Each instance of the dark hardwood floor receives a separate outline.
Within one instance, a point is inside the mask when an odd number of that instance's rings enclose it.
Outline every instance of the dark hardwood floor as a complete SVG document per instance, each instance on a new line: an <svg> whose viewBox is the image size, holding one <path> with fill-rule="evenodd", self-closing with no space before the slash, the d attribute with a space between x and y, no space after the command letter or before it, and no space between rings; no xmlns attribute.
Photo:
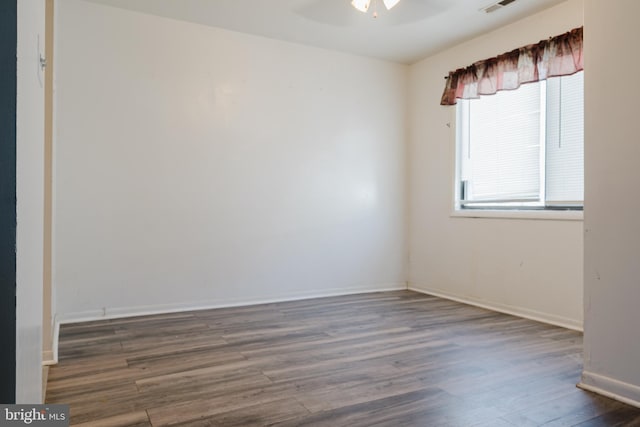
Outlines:
<svg viewBox="0 0 640 427"><path fill-rule="evenodd" d="M407 291L400 291L326 298L292 302L103 321L62 326L60 333L59 364L50 369L47 396L48 403L70 403L72 424L92 426L151 426L171 425L194 426L486 426L640 426L640 410L576 388L581 370L582 335L576 332Z"/></svg>

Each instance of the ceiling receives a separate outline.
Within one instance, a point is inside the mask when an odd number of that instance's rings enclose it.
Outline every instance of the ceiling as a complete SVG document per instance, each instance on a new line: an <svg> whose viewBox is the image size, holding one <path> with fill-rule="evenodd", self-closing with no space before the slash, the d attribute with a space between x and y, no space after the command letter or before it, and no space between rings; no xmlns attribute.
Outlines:
<svg viewBox="0 0 640 427"><path fill-rule="evenodd" d="M485 13L482 9L499 0L402 0L393 10L387 11L380 0L377 1L378 18L373 18L373 1L368 14L361 13L350 6L350 0L86 0L93 2L137 11L266 37L409 64L441 50L549 7L561 3L566 0L518 0L492 13Z"/></svg>

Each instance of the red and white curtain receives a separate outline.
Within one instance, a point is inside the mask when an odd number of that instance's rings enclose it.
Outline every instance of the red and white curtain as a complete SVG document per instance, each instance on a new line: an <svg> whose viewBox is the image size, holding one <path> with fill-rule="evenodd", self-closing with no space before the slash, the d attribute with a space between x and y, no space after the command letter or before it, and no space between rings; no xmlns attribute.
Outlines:
<svg viewBox="0 0 640 427"><path fill-rule="evenodd" d="M455 105L457 99L466 99L477 98L481 95L495 94L497 91L517 89L521 84L540 81L555 76L570 75L583 70L583 28L580 27L558 36L543 40L536 44L526 46L498 56L477 62L467 67L450 72L441 101L441 105Z"/></svg>

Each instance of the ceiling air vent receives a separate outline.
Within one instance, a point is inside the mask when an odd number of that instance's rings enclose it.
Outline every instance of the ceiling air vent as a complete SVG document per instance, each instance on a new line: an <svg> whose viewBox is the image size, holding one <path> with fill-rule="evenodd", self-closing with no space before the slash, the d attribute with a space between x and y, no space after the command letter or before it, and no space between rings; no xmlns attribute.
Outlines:
<svg viewBox="0 0 640 427"><path fill-rule="evenodd" d="M502 8L514 2L516 0L503 0L482 9L480 10L486 13L490 13Z"/></svg>

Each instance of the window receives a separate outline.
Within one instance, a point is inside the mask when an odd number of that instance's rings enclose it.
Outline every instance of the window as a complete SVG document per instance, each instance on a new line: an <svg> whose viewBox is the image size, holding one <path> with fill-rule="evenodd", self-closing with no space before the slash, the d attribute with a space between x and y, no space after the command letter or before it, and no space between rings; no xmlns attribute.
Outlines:
<svg viewBox="0 0 640 427"><path fill-rule="evenodd" d="M456 209L582 209L584 188L583 107L583 71L572 75L552 78L539 82L524 84L515 90L508 90L475 99L458 100L456 125L457 155Z"/></svg>

